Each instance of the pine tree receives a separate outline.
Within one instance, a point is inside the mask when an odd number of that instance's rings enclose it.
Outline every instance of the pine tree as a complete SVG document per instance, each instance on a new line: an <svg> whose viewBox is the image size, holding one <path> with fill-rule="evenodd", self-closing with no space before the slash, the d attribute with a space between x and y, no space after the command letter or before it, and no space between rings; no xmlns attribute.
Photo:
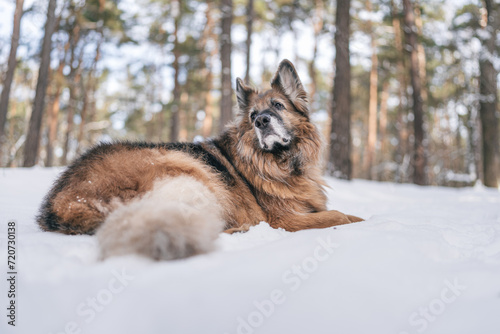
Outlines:
<svg viewBox="0 0 500 334"><path fill-rule="evenodd" d="M16 6L14 14L13 29L11 40L10 51L8 59L7 70L3 82L3 86L0 101L0 167L2 163L2 149L4 141L4 131L7 118L8 109L11 87L15 70L17 66L17 50L19 43L21 23L21 19L23 14L23 10L24 0L16 0Z"/></svg>
<svg viewBox="0 0 500 334"><path fill-rule="evenodd" d="M498 103L497 78L498 73L493 64L493 60L496 54L497 38L497 34L500 28L500 7L494 0L484 0L487 18L487 22L485 28L486 32L479 60L480 72L480 116L482 128L483 163L484 173L484 184L489 187L498 188L500 180L500 156L498 126L499 120L497 107Z"/></svg>
<svg viewBox="0 0 500 334"><path fill-rule="evenodd" d="M233 18L233 0L221 0L221 26L220 47L221 69L221 89L220 112L220 124L219 131L222 131L227 123L231 121L233 117L232 112L232 87L231 64L232 44L231 33Z"/></svg>
<svg viewBox="0 0 500 334"><path fill-rule="evenodd" d="M412 96L413 100L414 128L414 138L415 136L413 160L414 168L413 183L420 185L427 185L428 181L426 167L427 169L427 162L426 149L424 145L424 138L425 134L423 122L424 113L423 108L423 100L421 92L421 82L420 69L418 55L418 44L416 32L413 4L410 0L403 0L404 15L406 43L409 51L410 73L411 82L413 91Z"/></svg>
<svg viewBox="0 0 500 334"><path fill-rule="evenodd" d="M338 178L350 180L352 176L351 149L350 119L351 91L350 82L351 82L350 59L349 43L350 30L350 0L337 0L336 20L335 45L336 52L335 65L336 70L333 88L333 97L331 115L331 127L328 170L329 174Z"/></svg>
<svg viewBox="0 0 500 334"><path fill-rule="evenodd" d="M56 0L49 0L47 12L47 18L45 26L45 30L41 52L41 57L35 98L32 112L30 120L28 133L24 151L24 158L23 167L31 167L35 165L37 160L40 141L40 135L43 115L45 107L45 100L48 81L50 61L50 57L52 42L52 36L54 32L56 24L55 7L56 9Z"/></svg>
<svg viewBox="0 0 500 334"><path fill-rule="evenodd" d="M247 36L245 44L246 44L246 61L245 82L248 84L250 81L250 76L251 54L252 37L253 31L253 22L255 17L254 12L254 0L247 0L246 17L246 22Z"/></svg>

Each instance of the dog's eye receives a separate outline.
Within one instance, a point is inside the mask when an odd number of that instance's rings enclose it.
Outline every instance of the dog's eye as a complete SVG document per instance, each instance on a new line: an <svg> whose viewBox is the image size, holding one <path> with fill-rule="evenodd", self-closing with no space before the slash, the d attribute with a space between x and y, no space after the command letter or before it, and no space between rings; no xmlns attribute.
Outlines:
<svg viewBox="0 0 500 334"><path fill-rule="evenodd" d="M254 121L257 115L257 114L254 110L252 113L251 111L250 117L252 122Z"/></svg>
<svg viewBox="0 0 500 334"><path fill-rule="evenodd" d="M284 109L284 105L282 103L278 102L274 102L273 105L276 109L280 110Z"/></svg>

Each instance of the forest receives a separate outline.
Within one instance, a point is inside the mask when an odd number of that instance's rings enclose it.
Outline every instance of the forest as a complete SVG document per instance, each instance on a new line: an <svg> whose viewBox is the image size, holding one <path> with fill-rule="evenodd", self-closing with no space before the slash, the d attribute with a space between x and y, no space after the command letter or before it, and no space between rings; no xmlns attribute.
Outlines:
<svg viewBox="0 0 500 334"><path fill-rule="evenodd" d="M266 88L280 60L286 58L294 63L309 94L311 118L324 135L324 173L343 179L358 178L391 182L460 187L478 184L498 189L500 182L499 94L498 77L500 66L500 0L276 0L136 0L3 0L0 5L3 20L0 24L0 167L64 166L91 146L101 141L124 140L163 141L200 141L217 134L234 118L236 105L233 91L237 76L256 87Z"/></svg>

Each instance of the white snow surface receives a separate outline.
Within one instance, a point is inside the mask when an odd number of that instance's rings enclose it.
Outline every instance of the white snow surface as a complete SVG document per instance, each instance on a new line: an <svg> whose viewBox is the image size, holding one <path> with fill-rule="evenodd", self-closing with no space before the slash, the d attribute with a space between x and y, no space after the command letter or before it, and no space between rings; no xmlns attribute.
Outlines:
<svg viewBox="0 0 500 334"><path fill-rule="evenodd" d="M158 262L136 256L116 257L102 262L97 259L97 244L94 236L69 236L41 231L33 220L42 199L61 169L0 169L0 198L1 310L0 333L93 333L218 333L222 334L243 333L376 333L500 334L500 194L498 190L482 188L454 189L362 181L346 182L328 178L329 208L364 217L367 221L332 228L301 231L293 233L274 229L263 222L246 233L230 235L220 234L215 252L182 260ZM7 324L7 222L12 219L17 222L17 248L16 327Z"/></svg>

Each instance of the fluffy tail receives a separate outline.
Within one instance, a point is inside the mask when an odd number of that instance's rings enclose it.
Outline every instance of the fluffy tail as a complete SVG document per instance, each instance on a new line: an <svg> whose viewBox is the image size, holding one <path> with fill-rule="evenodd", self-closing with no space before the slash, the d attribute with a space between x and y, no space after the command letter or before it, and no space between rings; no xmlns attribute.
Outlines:
<svg viewBox="0 0 500 334"><path fill-rule="evenodd" d="M214 194L202 183L189 176L178 176L157 181L152 190L140 198L131 201L119 207L110 214L96 233L101 249L101 255L103 259L112 256L130 254L140 254L158 260L172 260L207 252L213 249L214 242L224 227L224 222L221 216L221 209Z"/></svg>

